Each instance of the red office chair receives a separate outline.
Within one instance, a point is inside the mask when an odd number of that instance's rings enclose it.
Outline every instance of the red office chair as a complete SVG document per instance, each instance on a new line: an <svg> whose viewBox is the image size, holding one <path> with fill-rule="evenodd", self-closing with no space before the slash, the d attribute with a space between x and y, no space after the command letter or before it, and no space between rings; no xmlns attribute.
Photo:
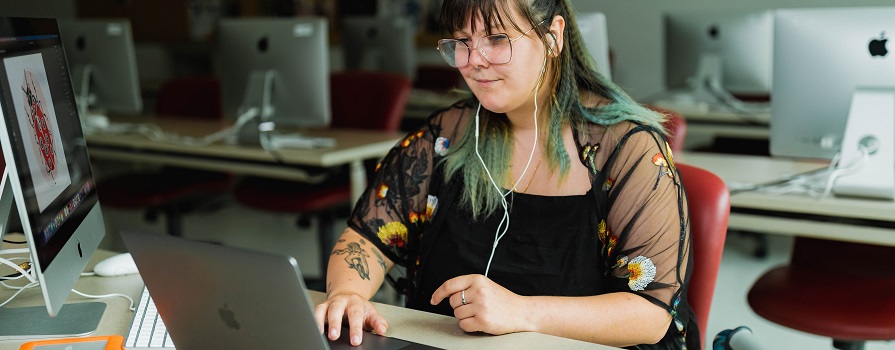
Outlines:
<svg viewBox="0 0 895 350"><path fill-rule="evenodd" d="M865 341L882 340L895 340L895 255L895 247L827 240L796 236L789 263L772 269L761 276L751 288L748 294L749 305L757 314L770 321L800 331L832 338L834 348L851 350L864 349Z"/></svg>
<svg viewBox="0 0 895 350"><path fill-rule="evenodd" d="M690 216L693 265L688 290L688 301L694 312L698 326L704 341L715 286L725 241L728 221L730 210L729 192L724 182L716 175L703 169L683 164L676 164L687 195Z"/></svg>
<svg viewBox="0 0 895 350"><path fill-rule="evenodd" d="M229 192L234 177L230 174L172 167L163 167L159 171L148 173L144 172L127 174L99 182L97 187L101 202L107 206L128 209L144 208L147 219L153 220L160 214L166 217L166 227L169 235L182 236L182 215L210 200L209 194L218 195ZM159 118L183 118L222 119L220 91L220 87L217 77L203 77L178 78L165 83L159 91L156 109Z"/></svg>
<svg viewBox="0 0 895 350"><path fill-rule="evenodd" d="M461 86L463 81L462 76L456 68L440 64L438 65L421 65L416 68L416 77L413 83L413 88L442 92L446 92Z"/></svg>
<svg viewBox="0 0 895 350"><path fill-rule="evenodd" d="M646 106L653 110L661 113L667 116L666 120L663 124L668 134L666 138L673 153L680 153L684 148L687 129L686 121L683 116L675 111L651 105Z"/></svg>
<svg viewBox="0 0 895 350"><path fill-rule="evenodd" d="M332 128L390 131L397 131L411 90L411 82L406 77L389 73L360 71L337 72L331 75ZM344 171L326 180L323 184L310 184L254 177L248 177L239 182L234 189L234 196L238 202L250 207L273 212L310 214L317 217L319 226L318 231L321 248L322 271L325 272L334 237L333 224L335 217L335 209L350 205L351 195L350 183L347 178L348 171ZM377 160L367 163L367 172L369 177ZM302 216L299 220L299 226L306 227L308 222Z"/></svg>

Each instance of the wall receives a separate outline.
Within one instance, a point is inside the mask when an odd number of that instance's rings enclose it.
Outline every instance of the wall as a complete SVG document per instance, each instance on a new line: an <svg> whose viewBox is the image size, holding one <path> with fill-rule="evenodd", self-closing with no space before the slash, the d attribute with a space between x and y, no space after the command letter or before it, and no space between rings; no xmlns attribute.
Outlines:
<svg viewBox="0 0 895 350"><path fill-rule="evenodd" d="M662 22L662 12L669 10L726 10L739 11L781 8L807 7L893 5L892 0L794 0L653 0L571 0L576 11L600 11L606 14L610 47L613 53L613 79L636 98L644 100L664 89L664 50Z"/></svg>

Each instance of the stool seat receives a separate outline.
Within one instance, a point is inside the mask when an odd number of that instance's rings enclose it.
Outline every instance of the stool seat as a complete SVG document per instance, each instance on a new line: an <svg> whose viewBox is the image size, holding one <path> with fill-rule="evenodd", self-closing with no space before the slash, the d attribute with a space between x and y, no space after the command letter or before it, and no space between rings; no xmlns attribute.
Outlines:
<svg viewBox="0 0 895 350"><path fill-rule="evenodd" d="M860 273L836 273L827 269L802 266L784 266L775 268L765 273L753 286L748 294L748 301L752 309L759 315L773 322L798 330L844 340L895 340L895 281L889 276L874 276L872 266L861 267L860 258L855 256L855 266L850 266L852 270L869 269Z"/></svg>

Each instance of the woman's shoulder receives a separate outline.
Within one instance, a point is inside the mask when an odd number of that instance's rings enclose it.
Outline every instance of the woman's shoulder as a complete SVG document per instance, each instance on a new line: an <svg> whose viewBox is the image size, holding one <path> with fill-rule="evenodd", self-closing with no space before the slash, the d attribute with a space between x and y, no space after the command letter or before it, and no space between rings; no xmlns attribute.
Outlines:
<svg viewBox="0 0 895 350"><path fill-rule="evenodd" d="M583 148L598 145L600 149L609 150L624 148L645 150L650 148L661 147L661 133L653 127L633 121L622 121L618 123L610 125L603 125L596 123L588 122L582 130L579 130L579 146Z"/></svg>

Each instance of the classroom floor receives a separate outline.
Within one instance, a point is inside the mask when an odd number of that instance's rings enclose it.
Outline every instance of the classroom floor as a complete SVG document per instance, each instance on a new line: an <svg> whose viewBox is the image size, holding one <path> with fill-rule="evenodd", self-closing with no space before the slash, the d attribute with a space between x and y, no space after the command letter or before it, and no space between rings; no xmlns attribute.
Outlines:
<svg viewBox="0 0 895 350"><path fill-rule="evenodd" d="M770 236L768 257L760 259L752 256L753 240L735 233L729 233L718 277L708 328L704 333L709 342L720 331L746 325L754 334L744 336L751 348L735 350L774 349L833 349L830 339L791 330L766 321L752 312L746 301L746 293L753 282L763 271L787 261L792 242L791 237L775 235ZM290 255L297 259L305 277L312 278L319 276L320 267L317 256L317 245L313 227L302 231L295 226L296 216L267 213L245 208L236 203L227 201L223 207L211 212L189 214L185 219L184 233L188 238L213 241ZM146 223L139 211L127 211L103 208L107 223L111 223L110 231L114 232L123 227L156 232L164 232L163 222ZM895 342L869 342L866 350L895 350ZM104 244L107 249L123 250L123 244L111 233ZM343 224L336 228L338 233L344 228Z"/></svg>

